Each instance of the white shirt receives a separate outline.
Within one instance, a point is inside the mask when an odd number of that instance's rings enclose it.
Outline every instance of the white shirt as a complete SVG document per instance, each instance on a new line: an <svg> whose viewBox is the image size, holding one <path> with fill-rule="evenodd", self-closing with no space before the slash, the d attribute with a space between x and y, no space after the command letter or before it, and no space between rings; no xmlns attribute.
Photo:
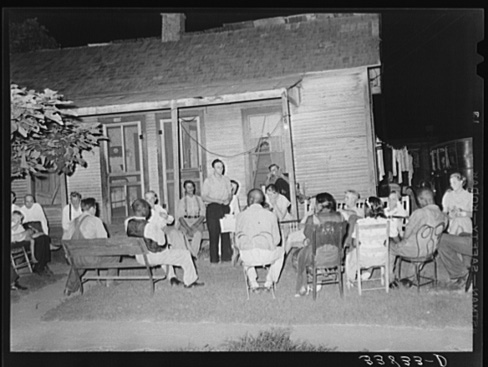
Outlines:
<svg viewBox="0 0 488 367"><path fill-rule="evenodd" d="M274 250L279 243L281 238L277 219L275 215L268 210L263 208L260 204L253 204L245 210L237 215L236 222L236 241L237 247L241 250L250 250L254 248L259 248L265 250Z"/></svg>
<svg viewBox="0 0 488 367"><path fill-rule="evenodd" d="M30 209L25 206L25 205L21 207L21 212L23 213L24 217L23 223L39 221L41 223L44 234L48 235L49 233L49 229L47 219L42 208L40 204L36 203L34 203L32 207Z"/></svg>
<svg viewBox="0 0 488 367"><path fill-rule="evenodd" d="M62 227L64 231L67 231L69 227L71 222L76 218L80 216L82 213L81 205L76 209L73 204L68 204L63 208L62 215ZM71 213L71 217L70 219L70 215Z"/></svg>

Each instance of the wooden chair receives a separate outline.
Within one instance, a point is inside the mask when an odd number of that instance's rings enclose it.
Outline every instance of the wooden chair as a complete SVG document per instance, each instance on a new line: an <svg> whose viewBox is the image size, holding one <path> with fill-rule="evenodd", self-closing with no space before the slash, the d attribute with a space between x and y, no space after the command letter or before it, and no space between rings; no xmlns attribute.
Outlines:
<svg viewBox="0 0 488 367"><path fill-rule="evenodd" d="M437 255L437 248L440 237L445 227L444 223L440 223L435 228L429 225L425 224L419 229L416 235L417 255L413 257L402 256L398 256L399 260L399 266L398 275L401 280L401 265L403 261L411 263L415 266L415 274L407 278L414 278L413 283L417 288L418 293L421 286L433 283L435 288L437 285L437 263L436 259ZM434 263L434 276L433 278L421 275L421 272L425 265L432 262ZM421 282L424 278L425 282Z"/></svg>
<svg viewBox="0 0 488 367"><path fill-rule="evenodd" d="M33 271L28 251L23 247L19 247L11 250L10 256L11 260L12 267L14 268L16 272L24 268L28 268L29 272L32 273Z"/></svg>
<svg viewBox="0 0 488 367"><path fill-rule="evenodd" d="M279 221L280 232L282 236L282 245L284 246L285 243L289 234L295 231L298 231L299 229L300 220L297 219L295 220Z"/></svg>
<svg viewBox="0 0 488 367"><path fill-rule="evenodd" d="M250 294L251 286L247 275L247 271L248 267L252 267L251 266L256 268L256 272L258 273L258 269L261 268L266 272L270 271L270 269L271 263L245 263L245 262L241 260L242 262L245 282L246 286L247 298L248 301L250 298ZM259 273L257 281L259 286L258 290L259 289L264 289L264 283L265 281L259 278ZM276 288L276 284L274 282L271 287L271 291L273 299L276 299L275 292Z"/></svg>
<svg viewBox="0 0 488 367"><path fill-rule="evenodd" d="M380 290L384 289L388 294L389 290L389 221L380 217L372 224L368 219L361 219L356 222L355 230L356 244L356 260L357 268L356 281L358 288L359 295L362 295L362 291L376 290ZM362 279L361 274L361 269L374 269L380 267L381 273L379 278ZM362 282L374 282L380 280L381 286L363 288ZM370 258L373 256L382 258L382 261L376 262ZM381 246L372 246L372 241ZM367 266L362 265L367 263Z"/></svg>
<svg viewBox="0 0 488 367"><path fill-rule="evenodd" d="M344 269L343 264L344 255L343 250L343 243L346 232L347 222L323 222L320 226L316 226L312 240L312 264L307 269L307 275L310 270L312 274L312 285L313 299L316 300L317 290L317 285L338 284L341 299L343 296L343 273ZM317 251L326 245L331 245L336 247L337 254L334 259L327 262L323 262L317 259ZM323 271L320 275L317 273Z"/></svg>

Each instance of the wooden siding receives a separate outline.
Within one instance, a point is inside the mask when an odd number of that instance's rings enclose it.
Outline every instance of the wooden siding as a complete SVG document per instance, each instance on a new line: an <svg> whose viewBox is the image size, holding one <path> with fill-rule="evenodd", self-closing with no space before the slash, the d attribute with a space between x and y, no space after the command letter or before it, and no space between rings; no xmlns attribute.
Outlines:
<svg viewBox="0 0 488 367"><path fill-rule="evenodd" d="M83 198L91 197L95 198L99 205L100 211L100 217L104 222L108 222L107 213L104 211L102 203L102 183L100 157L100 148L98 147L91 151L83 153L83 158L87 163L87 167L85 168L78 166L72 176L67 177L67 190L68 194L73 191L79 192ZM97 122L96 118L84 118L84 122Z"/></svg>
<svg viewBox="0 0 488 367"><path fill-rule="evenodd" d="M248 154L242 154L235 157L229 158L228 157L245 151L243 132L242 110L250 108L259 107L277 106L281 109L281 102L280 99L261 101L212 106L206 108L205 119L205 138L207 151L206 158L206 162L207 172L203 172L206 178L212 171L211 163L214 159L219 158L224 162L226 169L226 175L231 179L238 181L240 185L238 196L241 208L247 205L247 192L252 188L247 186L248 164Z"/></svg>
<svg viewBox="0 0 488 367"><path fill-rule="evenodd" d="M16 203L14 203L20 207L24 205L24 199L25 195L31 193L30 176L24 179L16 179L11 182L11 191L15 192L16 196Z"/></svg>
<svg viewBox="0 0 488 367"><path fill-rule="evenodd" d="M145 121L145 134L147 150L147 157L144 157L145 161L147 158L148 174L149 181L145 184L149 189L154 191L160 195L159 177L158 162L158 157L160 153L158 147L158 140L160 139L159 130L159 121L156 121L154 113L147 113Z"/></svg>
<svg viewBox="0 0 488 367"><path fill-rule="evenodd" d="M368 100L365 96L367 89L366 69L350 71L325 73L305 77L302 83L301 94L301 104L297 107L291 107L291 123L294 154L296 179L301 186L305 185L306 195L314 195L321 192L328 192L338 199L342 199L345 189L356 189L363 197L375 194L373 162L375 158L368 149L368 139L371 140L371 118L369 113Z"/></svg>

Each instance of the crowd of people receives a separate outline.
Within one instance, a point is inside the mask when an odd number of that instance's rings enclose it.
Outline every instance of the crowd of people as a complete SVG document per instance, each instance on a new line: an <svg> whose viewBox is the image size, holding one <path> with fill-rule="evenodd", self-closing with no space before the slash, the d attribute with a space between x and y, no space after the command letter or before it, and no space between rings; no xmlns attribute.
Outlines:
<svg viewBox="0 0 488 367"><path fill-rule="evenodd" d="M254 188L247 193L247 207L241 211L237 194L240 185L226 176L224 163L218 158L212 162L212 172L203 182L201 196L197 195L195 182L187 179L183 184L184 196L178 201L174 216L170 215L159 202L157 193L151 190L131 204L133 215L125 220L125 231L128 236L144 238L149 254L149 264L164 268L171 286L196 287L205 285L198 278L195 262L197 260L206 226L209 236L210 265L229 262L238 255L245 268L251 291L258 292L263 288L258 286L255 265L270 265L263 289L269 290L278 282L286 256L292 256L297 273L296 298L308 294L307 268L312 264L312 238L317 227L326 222L344 223L345 274L348 285L354 284L358 266L366 269L360 275L363 280L371 277L371 267L384 253L379 251L371 262L357 264L355 252L357 243L354 229L357 223L378 223L389 222L389 259L390 279L390 289L401 285L412 286L406 278L402 280L396 272L395 262L399 256L420 256L418 252L416 236L421 226L425 224L435 227L441 223L446 230L439 240L438 254L451 279L450 288L459 289L466 282L472 249L472 194L463 188L465 180L458 172L450 176L451 189L446 192L442 201L442 210L435 204L432 190L425 186L417 188L412 214L408 213L401 204L401 191L391 189L385 192L386 208L379 197L372 196L366 199L363 207L357 205L361 195L355 190L346 190L343 197L344 205L338 208L336 200L330 193L324 192L315 196L299 225L298 230L290 233L280 227L280 223L292 219L290 212L289 184L277 164L270 165L265 190ZM16 195L12 192L12 248L24 247L29 249L35 272L46 277L52 274L48 266L52 249L48 224L42 208L30 194L25 196L22 208L15 205ZM97 204L94 198L83 198L79 192L71 192L69 204L63 208L62 217L63 239L80 239L107 238L108 233L100 218L96 217ZM331 261L341 255L335 246L324 244L316 254L316 262ZM80 274L71 268L64 293L70 295L80 290ZM232 230L222 229L222 219L230 215L235 221ZM98 261L96 257L75 258L81 265L94 264ZM370 249L379 248L385 245L371 237L367 245ZM22 289L12 268L12 289ZM178 279L174 267L183 268L183 280ZM121 261L120 257L113 257L114 262ZM143 259L136 257L137 262L143 263ZM112 281L107 281L107 286L111 286Z"/></svg>

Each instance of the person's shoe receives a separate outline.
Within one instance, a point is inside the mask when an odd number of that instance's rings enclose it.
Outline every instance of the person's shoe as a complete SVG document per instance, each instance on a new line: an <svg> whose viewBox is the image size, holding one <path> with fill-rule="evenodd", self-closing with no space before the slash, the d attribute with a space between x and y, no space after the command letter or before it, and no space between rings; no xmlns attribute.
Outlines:
<svg viewBox="0 0 488 367"><path fill-rule="evenodd" d="M183 283L175 277L172 277L170 280L170 284L172 287L175 286L181 286Z"/></svg>
<svg viewBox="0 0 488 367"><path fill-rule="evenodd" d="M17 281L12 284L11 285L11 290L27 290L28 288L24 286L20 285Z"/></svg>
<svg viewBox="0 0 488 367"><path fill-rule="evenodd" d="M393 280L395 281L390 282L389 287L391 289L395 289L399 287L397 280Z"/></svg>
<svg viewBox="0 0 488 367"><path fill-rule="evenodd" d="M44 269L43 273L48 276L54 276L54 274L47 265L46 265Z"/></svg>
<svg viewBox="0 0 488 367"><path fill-rule="evenodd" d="M184 288L191 288L195 287L204 286L204 284L205 283L196 281L191 284L189 285L184 285Z"/></svg>
<svg viewBox="0 0 488 367"><path fill-rule="evenodd" d="M452 283L449 285L449 289L452 290L458 290L464 288L468 277L468 276L469 273L465 275L457 279Z"/></svg>
<svg viewBox="0 0 488 367"><path fill-rule="evenodd" d="M400 279L400 282L404 287L409 288L413 286L413 283L410 279L406 278L402 278L404 279Z"/></svg>
<svg viewBox="0 0 488 367"><path fill-rule="evenodd" d="M372 272L370 271L363 271L361 274L361 280L367 280L371 278Z"/></svg>
<svg viewBox="0 0 488 367"><path fill-rule="evenodd" d="M66 297L69 297L78 291L72 291L68 289L65 289L63 293Z"/></svg>

